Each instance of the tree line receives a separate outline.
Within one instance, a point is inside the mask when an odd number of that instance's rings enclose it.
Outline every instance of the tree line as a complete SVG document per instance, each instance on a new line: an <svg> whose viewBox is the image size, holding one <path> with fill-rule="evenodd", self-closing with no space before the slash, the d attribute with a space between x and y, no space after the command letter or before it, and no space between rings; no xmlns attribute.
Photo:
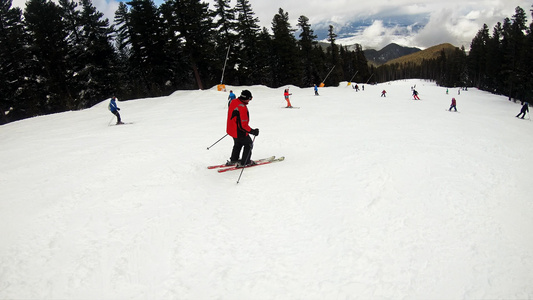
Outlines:
<svg viewBox="0 0 533 300"><path fill-rule="evenodd" d="M503 22L498 22L494 27L491 34L488 27L485 23L473 39L471 43L468 56L463 46L449 53L441 52L438 58L425 60L420 64L411 63L384 65L372 70L376 72L378 82L409 78L418 78L434 80L438 85L450 87L460 87L473 86L492 93L509 96L509 100L513 99L523 101L533 102L533 49L533 22L527 27L527 19L525 11L520 7L516 7L514 15L510 18L505 18Z"/></svg>
<svg viewBox="0 0 533 300"><path fill-rule="evenodd" d="M270 30L265 27L261 28L248 0L238 0L234 7L230 6L230 0L216 0L213 10L201 0L168 0L157 7L152 0L134 0L120 3L112 25L95 7L90 0L59 0L57 4L49 0L27 0L25 10L12 6L11 0L0 0L0 124L33 116L86 108L114 95L122 99L164 96L177 90L210 88L221 83L233 85L263 85L276 88L288 84L304 87L320 84L329 73L325 85L337 85L340 81L379 82L410 78L430 79L442 86L471 86L524 101L533 100L533 22L528 27L525 11L517 6L514 16L496 24L491 35L486 23L472 40L468 55L463 47L447 52L442 51L437 58L425 60L420 64L408 63L368 67L361 45L356 44L350 48L337 44L333 26L329 26L327 43L319 43L306 16L300 16L295 29L289 22L289 15L281 7L273 17Z"/></svg>
<svg viewBox="0 0 533 300"><path fill-rule="evenodd" d="M33 116L87 108L114 95L121 99L164 96L181 89L205 89L221 83L233 85L260 85L278 87L289 84L304 87L319 85L329 71L333 70L327 78L326 85L337 85L339 81L351 79L358 82L371 75L361 45L356 45L350 49L337 44L333 26L329 27L327 45L320 45L307 17L301 15L295 28L289 23L289 14L281 8L273 17L270 30L265 27L261 28L248 0L238 0L234 7L230 6L230 0L217 0L212 9L200 0L168 0L157 7L152 0L134 0L119 3L112 25L94 6L90 0L59 0L57 4L49 0L27 0L24 10L12 6L12 0L0 0L0 124Z"/></svg>

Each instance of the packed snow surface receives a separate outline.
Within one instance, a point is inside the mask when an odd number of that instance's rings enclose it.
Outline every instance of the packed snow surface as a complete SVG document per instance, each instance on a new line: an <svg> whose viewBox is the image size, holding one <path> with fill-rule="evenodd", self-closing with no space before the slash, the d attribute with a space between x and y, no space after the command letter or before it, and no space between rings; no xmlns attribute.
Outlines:
<svg viewBox="0 0 533 300"><path fill-rule="evenodd" d="M132 124L113 126L115 119L107 109L108 99L89 109L37 117L0 126L0 299L500 299L532 299L533 295L533 190L531 183L533 168L533 121L515 118L521 104L478 90L447 89L419 79L364 86L364 91L357 92L345 82L336 87L319 88L320 96L314 96L313 88L227 87L228 91L179 91L167 97L117 102L124 121ZM283 162L246 169L237 185L239 171L219 173L206 167L227 161L234 141L228 136L208 150L225 132L229 88L239 94L242 89L249 89L254 97L249 106L251 127L261 129L254 145L252 160L270 156L286 156ZM300 109L285 109L284 88L290 88L292 104ZM452 96L457 99L458 113L448 111ZM417 86L421 101L412 100L411 88Z"/></svg>

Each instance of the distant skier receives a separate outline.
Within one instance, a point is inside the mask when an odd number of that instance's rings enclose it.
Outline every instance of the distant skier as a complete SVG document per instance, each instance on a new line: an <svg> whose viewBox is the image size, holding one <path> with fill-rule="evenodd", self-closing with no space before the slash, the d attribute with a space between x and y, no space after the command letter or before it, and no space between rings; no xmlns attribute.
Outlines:
<svg viewBox="0 0 533 300"><path fill-rule="evenodd" d="M232 100L228 109L227 126L226 132L234 138L234 144L230 159L226 165L236 165L240 167L248 166L256 164L251 159L252 150L253 146L253 142L249 135L250 134L258 137L259 129L252 129L249 125L249 112L247 106L249 102L253 99L251 92L247 90L243 90L238 98ZM239 158L241 151L244 147L242 158Z"/></svg>
<svg viewBox="0 0 533 300"><path fill-rule="evenodd" d="M123 124L125 124L121 121L121 117L118 111L121 109L117 107L116 100L117 100L115 96L113 96L109 104L109 110L117 117L117 121L116 125Z"/></svg>
<svg viewBox="0 0 533 300"><path fill-rule="evenodd" d="M289 96L293 94L291 94L289 93L289 89L287 89L289 88L285 89L284 93L284 97L287 103L286 109L287 108L292 108L292 106L290 102Z"/></svg>
<svg viewBox="0 0 533 300"><path fill-rule="evenodd" d="M454 98L452 98L451 103L451 105L449 109L450 112L452 108L456 111L457 111L456 104L456 99Z"/></svg>
<svg viewBox="0 0 533 300"><path fill-rule="evenodd" d="M316 84L314 84L314 90L315 96L318 96L319 95L318 90L318 88Z"/></svg>
<svg viewBox="0 0 533 300"><path fill-rule="evenodd" d="M228 108L232 100L233 100L237 97L236 96L233 92L234 91L230 90L228 98Z"/></svg>
<svg viewBox="0 0 533 300"><path fill-rule="evenodd" d="M526 113L529 113L529 110L528 105L530 105L526 102L525 102L521 109L520 113L515 117L520 117L518 116L522 115L521 119L524 119Z"/></svg>
<svg viewBox="0 0 533 300"><path fill-rule="evenodd" d="M386 97L386 92L387 94L386 90L383 90L381 93L381 97Z"/></svg>
<svg viewBox="0 0 533 300"><path fill-rule="evenodd" d="M419 96L418 98L418 93L414 88L413 90L413 94L414 100L420 100Z"/></svg>

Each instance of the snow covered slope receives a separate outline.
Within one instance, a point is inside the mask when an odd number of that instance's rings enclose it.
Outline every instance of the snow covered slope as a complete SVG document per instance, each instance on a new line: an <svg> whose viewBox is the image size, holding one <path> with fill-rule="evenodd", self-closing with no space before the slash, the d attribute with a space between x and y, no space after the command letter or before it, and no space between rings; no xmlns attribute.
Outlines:
<svg viewBox="0 0 533 300"><path fill-rule="evenodd" d="M533 122L514 118L521 106L498 96L472 89L459 93L419 79L369 86L358 92L346 85L319 89L320 96L314 96L313 89L290 87L292 104L301 109L284 109L283 89L261 87L230 87L237 93L246 88L255 96L249 106L252 127L261 129L255 141L253 157L286 156L285 162L246 169L237 185L238 171L220 174L205 167L227 161L232 145L229 136L209 150L205 149L225 134L227 93L215 91L179 91L168 97L119 102L123 120L134 124L115 126L106 101L87 110L44 116L0 126L0 299L430 299L533 299L533 203L531 176L533 164ZM459 113L446 111L455 96ZM421 101L412 100L411 87L416 85ZM380 97L382 89L387 89L387 98Z"/></svg>

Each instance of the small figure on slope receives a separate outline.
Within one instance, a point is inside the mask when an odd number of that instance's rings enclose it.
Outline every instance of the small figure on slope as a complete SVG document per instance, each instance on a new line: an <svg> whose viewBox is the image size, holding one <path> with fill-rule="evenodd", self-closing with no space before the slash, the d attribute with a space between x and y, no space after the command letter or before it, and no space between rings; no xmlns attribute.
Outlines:
<svg viewBox="0 0 533 300"><path fill-rule="evenodd" d="M316 84L314 84L314 90L315 96L318 96L319 95L318 90L318 88Z"/></svg>
<svg viewBox="0 0 533 300"><path fill-rule="evenodd" d="M456 104L456 99L454 98L452 98L451 103L449 110L450 112L452 108L456 111L457 111Z"/></svg>
<svg viewBox="0 0 533 300"><path fill-rule="evenodd" d="M520 113L515 117L520 117L518 116L522 115L521 119L524 119L526 113L529 113L528 104L529 103L525 102L522 107Z"/></svg>
<svg viewBox="0 0 533 300"><path fill-rule="evenodd" d="M239 167L250 166L256 164L251 159L253 144L253 142L249 135L250 134L258 137L259 129L252 129L249 125L249 112L247 106L252 99L253 98L251 92L247 90L243 90L238 98L232 100L228 108L227 127L227 133L234 138L234 144L230 159L227 163L228 166L235 165ZM244 147L242 158L239 158L241 151Z"/></svg>
<svg viewBox="0 0 533 300"><path fill-rule="evenodd" d="M387 94L386 90L383 90L381 93L381 97L386 97L386 92Z"/></svg>
<svg viewBox="0 0 533 300"><path fill-rule="evenodd" d="M418 98L418 93L414 88L413 90L413 94L414 100L420 100L419 96Z"/></svg>
<svg viewBox="0 0 533 300"><path fill-rule="evenodd" d="M292 106L289 99L290 94L291 95L293 95L289 93L289 89L287 89L289 88L285 89L284 93L284 97L287 103L286 109L287 108L292 108Z"/></svg>
<svg viewBox="0 0 533 300"><path fill-rule="evenodd" d="M230 90L228 98L228 108L232 100L233 100L237 97L236 96L233 92L234 91Z"/></svg>
<svg viewBox="0 0 533 300"><path fill-rule="evenodd" d="M125 124L121 121L121 117L118 111L121 109L117 107L116 100L117 100L115 96L113 96L110 101L109 106L108 106L110 111L117 117L117 125L121 124Z"/></svg>

